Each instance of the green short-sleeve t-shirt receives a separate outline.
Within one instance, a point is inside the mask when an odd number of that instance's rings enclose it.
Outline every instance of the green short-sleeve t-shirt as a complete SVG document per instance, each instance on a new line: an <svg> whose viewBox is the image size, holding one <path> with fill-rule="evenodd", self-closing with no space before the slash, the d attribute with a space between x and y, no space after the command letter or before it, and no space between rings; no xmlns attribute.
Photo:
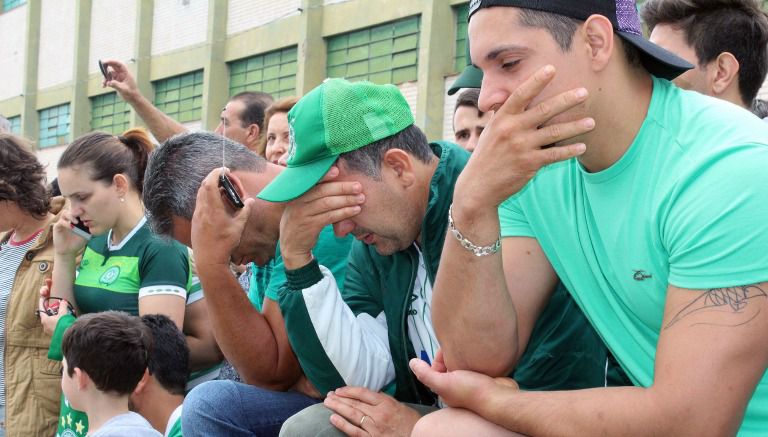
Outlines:
<svg viewBox="0 0 768 437"><path fill-rule="evenodd" d="M654 89L647 116L629 150L608 169L590 174L574 159L543 168L524 189L499 207L502 237L522 236L536 238L563 282L634 383L646 387L653 383L655 352L660 332L668 284L687 289L707 289L760 283L768 280L768 234L764 225L768 212L768 132L763 121L737 106L676 88L669 81L653 78ZM749 403L739 436L756 436L768 430L768 375L764 375Z"/></svg>
<svg viewBox="0 0 768 437"><path fill-rule="evenodd" d="M340 289L343 289L349 251L354 240L352 234L338 239L334 234L333 227L329 225L323 228L318 237L317 243L312 251L319 264L323 265L331 271ZM266 265L261 267L253 264L248 295L250 300L254 307L261 311L264 297L277 301L279 288L286 282L285 270L278 244L275 257Z"/></svg>

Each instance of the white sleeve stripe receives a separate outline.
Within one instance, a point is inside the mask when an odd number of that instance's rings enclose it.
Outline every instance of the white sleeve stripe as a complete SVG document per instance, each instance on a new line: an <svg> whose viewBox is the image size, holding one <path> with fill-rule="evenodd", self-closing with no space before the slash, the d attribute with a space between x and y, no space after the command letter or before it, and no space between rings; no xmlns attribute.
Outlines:
<svg viewBox="0 0 768 437"><path fill-rule="evenodd" d="M204 293L202 289L198 290L190 293L188 298L187 301L186 305L190 305L204 298Z"/></svg>
<svg viewBox="0 0 768 437"><path fill-rule="evenodd" d="M186 289L178 286L170 285L155 285L151 286L145 287L140 288L139 293L139 299L149 296L162 295L172 295L179 296L185 299L187 293Z"/></svg>
<svg viewBox="0 0 768 437"><path fill-rule="evenodd" d="M302 292L307 310L318 338L327 355L347 385L354 386L362 386L375 391L379 391L396 377L390 351L386 317L382 311L376 318L364 313L356 316L342 298L332 274L327 268L320 266L324 279Z"/></svg>

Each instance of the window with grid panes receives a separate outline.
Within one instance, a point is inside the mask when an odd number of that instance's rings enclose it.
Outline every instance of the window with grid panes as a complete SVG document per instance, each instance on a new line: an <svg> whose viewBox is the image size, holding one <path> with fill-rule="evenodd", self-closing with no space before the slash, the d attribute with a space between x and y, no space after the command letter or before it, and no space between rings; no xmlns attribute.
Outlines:
<svg viewBox="0 0 768 437"><path fill-rule="evenodd" d="M26 3L26 0L3 0L2 12L5 12L20 6Z"/></svg>
<svg viewBox="0 0 768 437"><path fill-rule="evenodd" d="M66 143L68 139L70 120L70 104L65 104L45 109L39 111L39 135L38 144L40 148L50 147Z"/></svg>
<svg viewBox="0 0 768 437"><path fill-rule="evenodd" d="M293 46L279 50L231 62L229 66L230 72L230 97L243 91L259 91L268 93L277 98L295 95L296 89L297 55L297 47Z"/></svg>
<svg viewBox="0 0 768 437"><path fill-rule="evenodd" d="M327 38L327 77L343 77L351 81L364 80L382 84L391 83L397 84L417 80L418 54L418 45L420 25L420 16L416 16L348 33Z"/></svg>
<svg viewBox="0 0 768 437"><path fill-rule="evenodd" d="M454 59L454 67L455 71L460 72L465 68L468 62L467 56L468 44L467 28L468 10L468 3L454 7L454 10L457 22L456 23L456 47Z"/></svg>
<svg viewBox="0 0 768 437"><path fill-rule="evenodd" d="M91 97L91 126L92 130L102 131L117 135L128 130L130 110L128 105L125 101L118 97L116 92Z"/></svg>
<svg viewBox="0 0 768 437"><path fill-rule="evenodd" d="M10 132L14 134L19 135L21 132L21 116L17 116L8 118L10 125Z"/></svg>
<svg viewBox="0 0 768 437"><path fill-rule="evenodd" d="M172 118L182 123L199 120L202 118L203 70L199 70L194 72L184 74L153 82L155 91L154 104L163 112Z"/></svg>

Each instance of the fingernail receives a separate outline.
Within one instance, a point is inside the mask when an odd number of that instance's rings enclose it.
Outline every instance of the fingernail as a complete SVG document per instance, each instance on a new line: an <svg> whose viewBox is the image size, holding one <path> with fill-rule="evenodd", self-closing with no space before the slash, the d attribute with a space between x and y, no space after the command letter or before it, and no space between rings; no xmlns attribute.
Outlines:
<svg viewBox="0 0 768 437"><path fill-rule="evenodd" d="M584 88L580 88L575 91L575 96L578 98L583 98L587 96L588 95L588 91Z"/></svg>
<svg viewBox="0 0 768 437"><path fill-rule="evenodd" d="M583 121L583 126L587 128L592 128L595 126L595 122L594 119L590 118L588 118Z"/></svg>
<svg viewBox="0 0 768 437"><path fill-rule="evenodd" d="M555 72L555 68L551 65L546 65L543 69L543 74L547 75L548 76L554 73Z"/></svg>
<svg viewBox="0 0 768 437"><path fill-rule="evenodd" d="M361 203L365 200L365 196L362 194L360 194L356 196L356 200Z"/></svg>
<svg viewBox="0 0 768 437"><path fill-rule="evenodd" d="M586 145L583 143L579 143L574 145L575 149L579 152L582 153L586 151Z"/></svg>

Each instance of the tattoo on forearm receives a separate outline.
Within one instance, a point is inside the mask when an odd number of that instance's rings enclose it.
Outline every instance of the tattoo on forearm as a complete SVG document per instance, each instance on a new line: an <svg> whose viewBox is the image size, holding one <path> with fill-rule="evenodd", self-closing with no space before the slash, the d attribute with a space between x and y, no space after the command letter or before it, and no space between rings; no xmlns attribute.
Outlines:
<svg viewBox="0 0 768 437"><path fill-rule="evenodd" d="M703 311L717 310L735 313L744 313L750 303L754 299L764 299L768 298L768 294L756 284L736 287L710 289L696 298L680 310L664 328L669 328L687 317ZM746 321L740 321L736 324L727 326L739 326L747 323L756 317L760 312L759 310Z"/></svg>

